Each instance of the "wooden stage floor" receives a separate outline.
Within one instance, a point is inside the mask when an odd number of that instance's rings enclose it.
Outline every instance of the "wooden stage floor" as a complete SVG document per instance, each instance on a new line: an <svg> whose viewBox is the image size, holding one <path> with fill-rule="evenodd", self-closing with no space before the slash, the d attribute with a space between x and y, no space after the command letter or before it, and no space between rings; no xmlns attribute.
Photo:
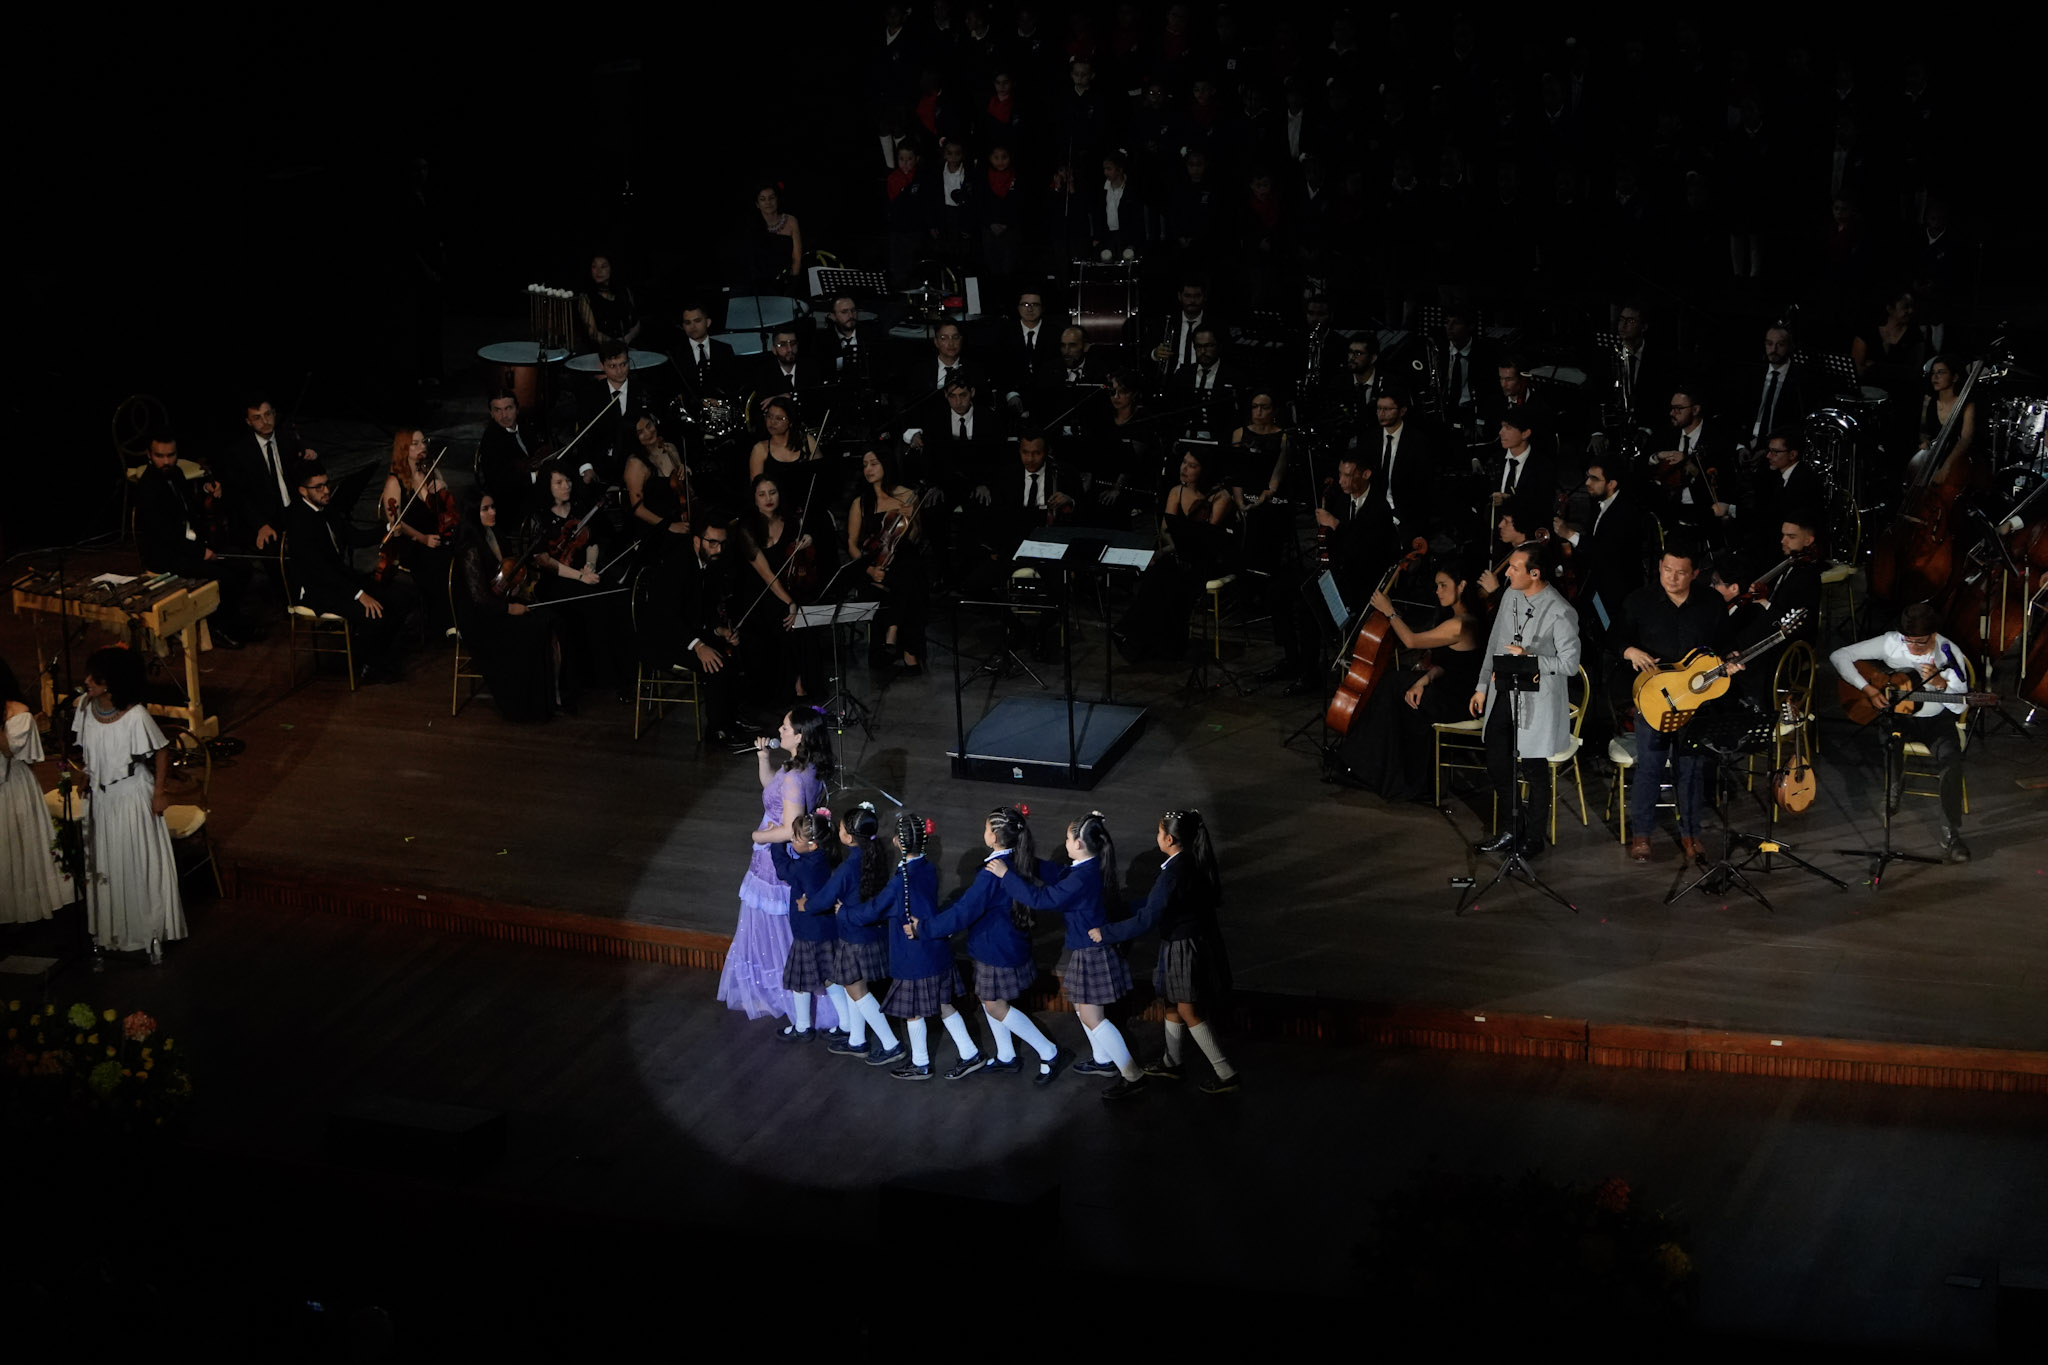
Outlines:
<svg viewBox="0 0 2048 1365"><path fill-rule="evenodd" d="M1153 821L1170 806L1199 805L1219 835L1227 883L1226 926L1239 985L1266 994L1765 1033L2023 1050L2048 1048L2048 917L2040 913L2048 850L2038 794L2014 782L2048 767L2048 752L2007 733L1974 747L1969 764L1971 864L1956 867L1895 865L1880 892L1865 885L1866 865L1829 851L1878 841L1875 745L1839 721L1823 722L1820 803L1782 831L1805 854L1851 883L1845 892L1790 869L1759 878L1775 914L1738 894L1661 903L1680 871L1670 837L1648 869L1629 864L1601 811L1609 780L1587 763L1588 827L1569 808L1538 872L1581 906L1577 915L1523 888L1494 893L1461 919L1450 879L1494 870L1470 845L1483 834L1484 804L1390 806L1372 795L1323 784L1310 746L1281 742L1314 708L1302 700L1183 691L1184 671L1118 668L1115 699L1151 708L1146 733L1093 793L1027 790L1041 831L1092 805L1107 812L1128 857L1149 851ZM686 709L634 741L629 705L589 695L580 714L534 728L506 724L482 697L449 716L449 652L437 643L412 657L406 682L350 694L338 673L288 680L281 624L263 645L203 659L208 702L248 751L215 775L213 828L225 862L310 887L370 887L430 898L448 894L675 930L729 933L759 799L752 760L695 745ZM840 758L937 821L947 887L959 885L978 854L979 820L1005 789L951 778L945 751L954 743L951 668L941 621L926 677L853 680L879 721L871 744L851 734ZM1931 853L1939 830L1934 801L1909 799L1896 828L1900 847ZM30 655L26 619L0 617L0 650L19 667ZM984 680L966 690L968 723L995 699L1033 686ZM1089 696L1100 686L1100 628L1091 628L1076 670ZM1257 667L1271 651L1259 638L1245 655L1233 635L1231 663ZM1730 807L1738 828L1761 828L1755 807ZM1056 925L1041 944L1048 965L1056 949Z"/></svg>

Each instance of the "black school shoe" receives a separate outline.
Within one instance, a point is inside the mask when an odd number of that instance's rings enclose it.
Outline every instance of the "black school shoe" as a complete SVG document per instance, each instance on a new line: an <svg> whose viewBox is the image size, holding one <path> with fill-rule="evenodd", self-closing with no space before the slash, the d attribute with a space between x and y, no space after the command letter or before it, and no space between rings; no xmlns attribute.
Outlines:
<svg viewBox="0 0 2048 1365"><path fill-rule="evenodd" d="M889 1048L876 1047L866 1058L867 1064L873 1066L883 1066L902 1061L908 1056L907 1048L901 1041L893 1047Z"/></svg>
<svg viewBox="0 0 2048 1365"><path fill-rule="evenodd" d="M1092 1060L1085 1062L1075 1063L1071 1068L1076 1074L1089 1075L1105 1075L1118 1074L1119 1068L1113 1062L1099 1062Z"/></svg>
<svg viewBox="0 0 2048 1365"><path fill-rule="evenodd" d="M811 1041L815 1033L814 1029L797 1030L792 1026L785 1026L776 1036L778 1041L784 1043L805 1043Z"/></svg>
<svg viewBox="0 0 2048 1365"><path fill-rule="evenodd" d="M1180 1063L1168 1062L1163 1057L1143 1067L1143 1074L1149 1078L1176 1081L1184 1080L1184 1069Z"/></svg>
<svg viewBox="0 0 2048 1365"><path fill-rule="evenodd" d="M907 1063L892 1070L890 1074L893 1078L909 1081L930 1081L933 1077L933 1071L930 1064L918 1064L914 1063Z"/></svg>
<svg viewBox="0 0 2048 1365"><path fill-rule="evenodd" d="M1039 1087L1049 1086L1061 1071L1071 1063L1072 1055L1066 1049L1056 1047L1055 1056L1049 1061L1041 1060L1039 1065L1043 1068L1034 1078L1034 1084Z"/></svg>
<svg viewBox="0 0 2048 1365"><path fill-rule="evenodd" d="M1013 1057L1009 1062L994 1060L987 1061L984 1070L994 1074L1021 1074L1021 1060Z"/></svg>
<svg viewBox="0 0 2048 1365"><path fill-rule="evenodd" d="M1217 1095L1237 1093L1240 1086L1240 1076L1234 1072L1229 1078L1215 1077L1201 1084L1199 1088L1205 1094Z"/></svg>
<svg viewBox="0 0 2048 1365"><path fill-rule="evenodd" d="M1106 1101L1121 1100L1141 1091L1145 1088L1145 1078L1142 1074L1134 1080L1120 1078L1102 1091L1101 1098Z"/></svg>
<svg viewBox="0 0 2048 1365"><path fill-rule="evenodd" d="M946 1073L946 1079L951 1080L963 1079L980 1071L989 1065L989 1060L985 1054L978 1053L972 1057L965 1059Z"/></svg>

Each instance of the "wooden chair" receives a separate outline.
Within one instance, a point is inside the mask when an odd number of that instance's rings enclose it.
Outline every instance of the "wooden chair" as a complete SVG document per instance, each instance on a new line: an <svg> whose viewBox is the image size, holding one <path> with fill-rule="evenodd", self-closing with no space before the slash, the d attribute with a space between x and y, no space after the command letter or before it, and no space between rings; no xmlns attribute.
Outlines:
<svg viewBox="0 0 2048 1365"><path fill-rule="evenodd" d="M217 895L224 895L224 889L206 826L210 807L211 753L204 742L187 730L179 730L172 738L174 749L171 761L169 785L174 795L190 795L197 799L195 803L174 802L165 809L164 818L173 843L174 856L179 849L196 850L198 856L185 861L180 868L181 879L202 864L211 868Z"/></svg>
<svg viewBox="0 0 2048 1365"><path fill-rule="evenodd" d="M457 623L451 627L450 636L453 643L453 676L451 684L451 716L458 715L463 705L474 697L477 689L473 687L468 697L463 697L460 683L466 679L481 682L484 676L479 672L466 670L466 666L475 660L466 652L461 630L455 587L455 577L460 565L459 559L450 564L447 588L450 607L450 621Z"/></svg>
<svg viewBox="0 0 2048 1365"><path fill-rule="evenodd" d="M1925 743L1908 739L1902 745L1902 796L1913 796L1939 798L1939 771L1932 768L1916 768L1911 765L1914 759L1931 760L1933 752ZM1959 745L1966 751L1969 737L1970 708L1966 706L1955 718ZM1974 662L1958 652L1967 690L1977 690L1977 680ZM1962 815L1969 814L1967 776L1961 782ZM1932 787L1915 787L1914 779L1932 782Z"/></svg>
<svg viewBox="0 0 2048 1365"><path fill-rule="evenodd" d="M1447 770L1487 771L1483 733L1483 718L1433 723L1435 754L1435 805L1443 805L1444 775ZM1479 755L1475 763L1446 760L1446 751L1462 756Z"/></svg>
<svg viewBox="0 0 2048 1365"><path fill-rule="evenodd" d="M345 658L350 691L356 690L357 680L350 623L346 618L332 612L320 612L296 601L288 576L287 537L281 532L278 537L278 576L286 597L288 628L288 671L296 682L296 654L300 646L299 637L302 630L310 642L304 647L315 656L316 670L320 654L340 654ZM338 637L340 644L332 643Z"/></svg>
<svg viewBox="0 0 2048 1365"><path fill-rule="evenodd" d="M703 736L703 712L701 683L697 674L683 665L666 662L650 662L642 652L637 662L633 712L635 740L641 736L645 711L651 706L659 720L669 704L688 705L693 709L695 738L701 741ZM644 639L640 621L647 608L645 599L650 587L645 566L634 571L629 598L636 639Z"/></svg>

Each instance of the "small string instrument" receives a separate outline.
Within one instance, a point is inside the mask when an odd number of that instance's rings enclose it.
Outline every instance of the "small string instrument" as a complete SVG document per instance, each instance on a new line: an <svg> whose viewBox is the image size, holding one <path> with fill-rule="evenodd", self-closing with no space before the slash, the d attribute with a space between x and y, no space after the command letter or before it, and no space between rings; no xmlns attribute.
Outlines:
<svg viewBox="0 0 2048 1365"><path fill-rule="evenodd" d="M1926 688L1918 672L1890 672L1879 661L1859 660L1855 665L1867 683L1882 689L1887 702L1882 709L1857 687L1840 680L1840 698L1847 718L1859 725L1868 725L1882 714L1905 716L1916 714L1924 703L1961 703L1967 706L1996 705L2000 699L1995 693Z"/></svg>

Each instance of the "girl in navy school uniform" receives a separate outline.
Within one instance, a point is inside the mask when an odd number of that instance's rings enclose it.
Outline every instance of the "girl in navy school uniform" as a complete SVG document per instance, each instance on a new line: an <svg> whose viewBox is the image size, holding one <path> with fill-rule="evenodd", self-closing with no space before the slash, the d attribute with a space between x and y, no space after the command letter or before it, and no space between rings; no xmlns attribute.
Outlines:
<svg viewBox="0 0 2048 1365"><path fill-rule="evenodd" d="M969 886L949 906L926 919L910 922L914 938L939 939L964 931L974 967L974 985L996 1045L997 1059L985 1069L1002 1074L1021 1071L1013 1040L1022 1040L1038 1054L1036 1085L1049 1085L1069 1059L1039 1028L1027 1012L1011 1004L1036 982L1037 972L1028 935L1028 911L1021 916L1003 880L988 869L990 864L1002 862L1025 883L1037 879L1037 866L1027 807L1001 806L988 816L983 839L991 852Z"/></svg>
<svg viewBox="0 0 2048 1365"><path fill-rule="evenodd" d="M1239 1078L1198 1009L1230 991L1230 973L1217 921L1221 879L1209 834L1199 810L1168 811L1157 829L1157 845L1166 857L1148 899L1129 918L1087 931L1092 942L1108 945L1128 942L1157 926L1161 943L1152 985L1166 1008L1164 1057L1142 1069L1147 1077L1178 1081L1184 1077L1181 1061L1184 1037L1192 1036L1214 1069L1214 1078L1199 1087L1207 1094L1226 1094L1239 1089Z"/></svg>
<svg viewBox="0 0 2048 1365"><path fill-rule="evenodd" d="M872 803L862 802L841 817L837 834L846 854L829 880L806 899L806 913L830 916L836 925L832 978L847 992L847 1036L829 1041L828 1052L861 1057L873 1066L901 1062L906 1053L868 984L888 976L888 953L881 927L858 924L837 910L843 904L849 906L876 896L888 882L893 863L879 843L877 813ZM873 1031L875 1046L870 1047L868 1032Z"/></svg>
<svg viewBox="0 0 2048 1365"><path fill-rule="evenodd" d="M842 922L886 925L892 984L882 1008L888 1016L906 1020L911 1059L890 1072L893 1078L927 1082L933 1075L927 1044L927 1016L939 1013L958 1050L960 1063L946 1074L949 1081L964 1078L987 1065L952 1002L962 989L947 940L914 938L914 921L929 919L936 910L937 875L922 853L934 825L922 817L905 811L897 817L895 844L903 857L893 877L873 899L841 907Z"/></svg>
<svg viewBox="0 0 2048 1365"><path fill-rule="evenodd" d="M813 1038L813 994L826 993L839 1020L849 1020L854 1012L849 996L835 981L836 920L829 903L820 902L814 909L808 902L831 878L834 870L831 812L823 806L796 816L791 825L791 841L769 846L777 874L790 887L792 944L784 965L783 986L791 998L790 1023L777 1035L783 1042L803 1042Z"/></svg>
<svg viewBox="0 0 2048 1365"><path fill-rule="evenodd" d="M1043 885L1032 885L1020 877L1012 879L1001 861L988 865L1012 896L1030 908L1062 914L1066 922L1064 987L1088 1035L1094 1060L1074 1065L1076 1073L1095 1074L1118 1073L1120 1079L1104 1090L1103 1099L1122 1099L1142 1089L1145 1080L1117 1027L1106 1018L1106 1008L1131 990L1133 980L1119 950L1091 940L1088 931L1108 924L1107 902L1118 886L1114 847L1103 815L1096 810L1069 827L1066 846L1070 861L1062 876L1047 875Z"/></svg>

